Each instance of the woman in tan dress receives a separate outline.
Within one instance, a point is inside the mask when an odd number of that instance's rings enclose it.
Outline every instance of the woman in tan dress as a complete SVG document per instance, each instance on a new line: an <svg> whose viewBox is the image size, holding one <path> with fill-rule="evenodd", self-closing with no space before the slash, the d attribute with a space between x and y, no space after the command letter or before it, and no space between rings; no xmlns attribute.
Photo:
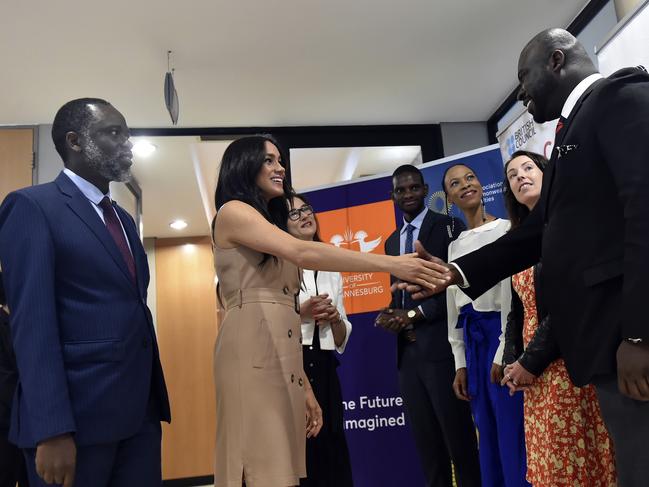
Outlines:
<svg viewBox="0 0 649 487"><path fill-rule="evenodd" d="M226 149L221 164L215 198L217 213L213 226L216 267L220 285L220 297L226 313L215 346L216 437L215 487L240 487L244 478L247 487L289 487L299 485L299 477L305 477L305 437L317 435L322 425L322 413L303 370L298 297L302 268L329 271L388 272L403 280L431 288L434 264L410 255L396 257L350 251L319 242L299 240L286 233L288 209L287 198L294 193L285 179L284 159L278 145L270 135L239 138Z"/></svg>

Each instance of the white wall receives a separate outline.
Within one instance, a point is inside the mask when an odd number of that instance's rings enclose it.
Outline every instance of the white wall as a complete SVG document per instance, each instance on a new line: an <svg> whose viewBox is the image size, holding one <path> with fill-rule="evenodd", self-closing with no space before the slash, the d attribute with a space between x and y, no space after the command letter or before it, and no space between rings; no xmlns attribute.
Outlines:
<svg viewBox="0 0 649 487"><path fill-rule="evenodd" d="M445 157L483 147L489 145L487 126L486 122L460 122L456 123L441 123L442 140Z"/></svg>
<svg viewBox="0 0 649 487"><path fill-rule="evenodd" d="M37 184L53 181L63 168L63 163L59 155L56 151L51 135L52 124L38 125L38 157L36 162L37 166Z"/></svg>

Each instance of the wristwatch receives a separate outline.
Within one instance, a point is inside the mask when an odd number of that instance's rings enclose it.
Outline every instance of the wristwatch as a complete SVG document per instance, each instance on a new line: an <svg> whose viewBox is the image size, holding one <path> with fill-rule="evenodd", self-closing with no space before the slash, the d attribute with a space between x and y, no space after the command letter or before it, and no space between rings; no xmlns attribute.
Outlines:
<svg viewBox="0 0 649 487"><path fill-rule="evenodd" d="M417 315L417 314L416 310L412 309L407 312L407 316L410 320L414 320L414 319Z"/></svg>

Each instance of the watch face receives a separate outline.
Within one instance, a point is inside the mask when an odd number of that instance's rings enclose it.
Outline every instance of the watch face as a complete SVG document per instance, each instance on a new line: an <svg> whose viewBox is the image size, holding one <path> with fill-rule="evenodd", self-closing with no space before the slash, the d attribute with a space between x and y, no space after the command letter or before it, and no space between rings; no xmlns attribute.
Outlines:
<svg viewBox="0 0 649 487"><path fill-rule="evenodd" d="M416 312L415 310L411 310L407 312L407 317L412 319L413 318L416 316Z"/></svg>

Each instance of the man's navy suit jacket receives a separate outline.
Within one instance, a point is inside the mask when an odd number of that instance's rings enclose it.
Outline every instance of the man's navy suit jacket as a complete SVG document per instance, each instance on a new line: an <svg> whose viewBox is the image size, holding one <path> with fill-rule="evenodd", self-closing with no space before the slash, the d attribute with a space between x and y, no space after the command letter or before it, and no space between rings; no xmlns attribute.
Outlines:
<svg viewBox="0 0 649 487"><path fill-rule="evenodd" d="M453 359L448 338L447 311L446 306L446 294L442 293L423 300L413 302L414 306L421 306L425 319L415 324L417 340L412 346L416 347L420 359L433 362L449 360ZM428 252L445 260L447 259L449 244L466 228L462 221L428 210L420 228L418 239ZM400 236L402 225L388 237L385 243L385 254L395 256L400 255ZM400 367L403 348L407 343L403 332L398 335L397 361ZM392 294L392 300L389 306L393 308L401 308L402 292L398 291ZM392 275L390 281L395 282Z"/></svg>
<svg viewBox="0 0 649 487"><path fill-rule="evenodd" d="M78 446L118 441L138 433L151 404L155 404L160 420L170 421L170 409L151 314L146 304L149 275L147 260L133 220L122 208L115 206L126 233L135 260L137 286L131 278L124 259L102 220L85 196L65 174L61 173L54 182L25 188L8 195L0 208L0 257L8 302L12 316L11 325L19 375L10 428L10 440L22 447L34 447L43 440L65 433L73 433Z"/></svg>

